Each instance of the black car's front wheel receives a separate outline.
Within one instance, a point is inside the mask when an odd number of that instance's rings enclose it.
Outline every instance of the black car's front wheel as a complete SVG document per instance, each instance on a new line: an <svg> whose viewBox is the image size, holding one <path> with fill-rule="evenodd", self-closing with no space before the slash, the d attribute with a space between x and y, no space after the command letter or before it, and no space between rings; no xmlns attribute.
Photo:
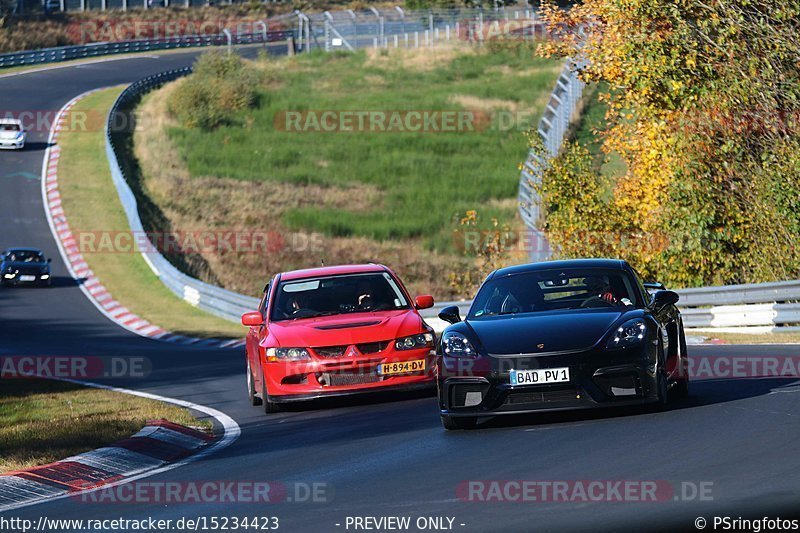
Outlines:
<svg viewBox="0 0 800 533"><path fill-rule="evenodd" d="M473 429L477 424L477 418L473 417L452 417L448 415L441 415L441 421L443 426L446 430L450 430Z"/></svg>

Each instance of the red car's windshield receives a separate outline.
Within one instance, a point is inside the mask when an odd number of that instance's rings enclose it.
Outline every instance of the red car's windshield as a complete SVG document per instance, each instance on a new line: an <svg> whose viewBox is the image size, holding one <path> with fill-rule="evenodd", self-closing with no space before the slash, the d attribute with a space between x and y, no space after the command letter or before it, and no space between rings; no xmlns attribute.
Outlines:
<svg viewBox="0 0 800 533"><path fill-rule="evenodd" d="M351 313L401 309L408 308L409 304L398 284L388 273L367 273L302 279L283 282L279 284L274 298L275 302L272 308L271 320L276 321Z"/></svg>

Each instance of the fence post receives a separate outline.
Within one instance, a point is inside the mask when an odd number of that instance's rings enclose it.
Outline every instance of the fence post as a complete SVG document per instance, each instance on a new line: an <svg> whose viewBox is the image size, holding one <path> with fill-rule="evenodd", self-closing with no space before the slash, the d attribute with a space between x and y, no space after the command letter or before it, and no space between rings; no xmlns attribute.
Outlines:
<svg viewBox="0 0 800 533"><path fill-rule="evenodd" d="M223 34L224 34L227 40L227 50L228 54L232 53L232 35L229 29L225 28L223 30Z"/></svg>
<svg viewBox="0 0 800 533"><path fill-rule="evenodd" d="M262 33L263 41L266 44L268 40L268 27L266 23L262 20L256 21L255 27L259 27L259 25L262 29ZM187 4L188 2L190 0L187 0Z"/></svg>
<svg viewBox="0 0 800 533"><path fill-rule="evenodd" d="M355 13L351 8L346 11L350 14L352 20L354 36L353 41L354 47L358 49L358 30L357 17Z"/></svg>
<svg viewBox="0 0 800 533"><path fill-rule="evenodd" d="M403 9L399 6L395 6L395 10L399 12L401 17L401 32L399 33L405 33L405 13Z"/></svg>
<svg viewBox="0 0 800 533"><path fill-rule="evenodd" d="M384 26L383 22L383 18L379 11L374 7L369 7L370 11L376 16L378 23L378 36L381 42L383 41Z"/></svg>

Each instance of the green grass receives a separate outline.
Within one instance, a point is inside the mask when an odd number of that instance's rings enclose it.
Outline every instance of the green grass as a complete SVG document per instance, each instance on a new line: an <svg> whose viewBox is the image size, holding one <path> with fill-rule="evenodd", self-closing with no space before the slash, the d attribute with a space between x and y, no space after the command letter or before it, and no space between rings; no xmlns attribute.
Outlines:
<svg viewBox="0 0 800 533"><path fill-rule="evenodd" d="M150 420L165 418L176 423L210 430L211 422L197 420L185 409L156 401L111 391L84 387L63 382L29 379L3 379L0 395L0 473L48 463L103 446L128 437L137 432Z"/></svg>
<svg viewBox="0 0 800 533"><path fill-rule="evenodd" d="M513 202L500 202L516 197L519 181L518 163L524 160L527 146L522 131L537 121L558 74L558 62L536 57L532 49L485 53L472 53L468 50L452 53L434 69L419 68L427 59L420 56L412 66L401 58L403 51L391 51L372 60L370 54L318 54L278 60L266 89L261 91L257 109L231 117L231 123L210 132L196 129L172 128L168 131L193 177L211 176L251 181L278 181L329 186L365 184L381 190L381 199L373 208L358 211L313 207L287 209L281 221L292 230L318 231L336 237L362 236L378 240L422 238L427 248L452 252L453 219L468 209L478 209L484 218L514 219L516 208ZM286 111L360 110L365 111L427 110L468 110L457 95L483 106L503 105L523 111L528 117L519 128L489 128L480 132L376 133L285 132L275 126L275 117ZM421 50L418 54L427 54L435 61L436 51Z"/></svg>
<svg viewBox="0 0 800 533"><path fill-rule="evenodd" d="M232 322L211 315L179 299L155 276L139 253L88 253L82 253L88 264L114 298L134 313L167 330L186 335L201 337L243 337L245 328ZM62 149L59 164L59 186L65 214L73 231L114 232L126 232L130 229L111 177L104 147L104 132L98 127L89 131L67 130L61 133L58 142ZM101 91L88 96L75 105L74 112L86 111L89 116L105 116L122 88L115 88Z"/></svg>
<svg viewBox="0 0 800 533"><path fill-rule="evenodd" d="M600 99L600 96L608 91L607 84L589 85L584 94L584 107L580 117L575 126L572 140L587 148L592 156L595 165L602 175L612 181L626 173L626 164L617 153L605 154L602 150L602 135L599 134L607 128L607 124L605 116L608 109L608 104Z"/></svg>

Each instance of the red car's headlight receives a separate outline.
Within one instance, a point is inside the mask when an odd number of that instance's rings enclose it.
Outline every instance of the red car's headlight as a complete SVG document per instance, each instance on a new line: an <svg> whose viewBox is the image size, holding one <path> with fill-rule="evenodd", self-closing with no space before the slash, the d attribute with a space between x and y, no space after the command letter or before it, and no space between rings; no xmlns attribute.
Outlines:
<svg viewBox="0 0 800 533"><path fill-rule="evenodd" d="M294 361L310 359L310 354L306 348L268 348L266 351L267 361Z"/></svg>
<svg viewBox="0 0 800 533"><path fill-rule="evenodd" d="M432 333L425 333L414 335L398 339L395 342L395 349L400 350L404 350L417 349L427 347L432 348L434 345L434 337Z"/></svg>

